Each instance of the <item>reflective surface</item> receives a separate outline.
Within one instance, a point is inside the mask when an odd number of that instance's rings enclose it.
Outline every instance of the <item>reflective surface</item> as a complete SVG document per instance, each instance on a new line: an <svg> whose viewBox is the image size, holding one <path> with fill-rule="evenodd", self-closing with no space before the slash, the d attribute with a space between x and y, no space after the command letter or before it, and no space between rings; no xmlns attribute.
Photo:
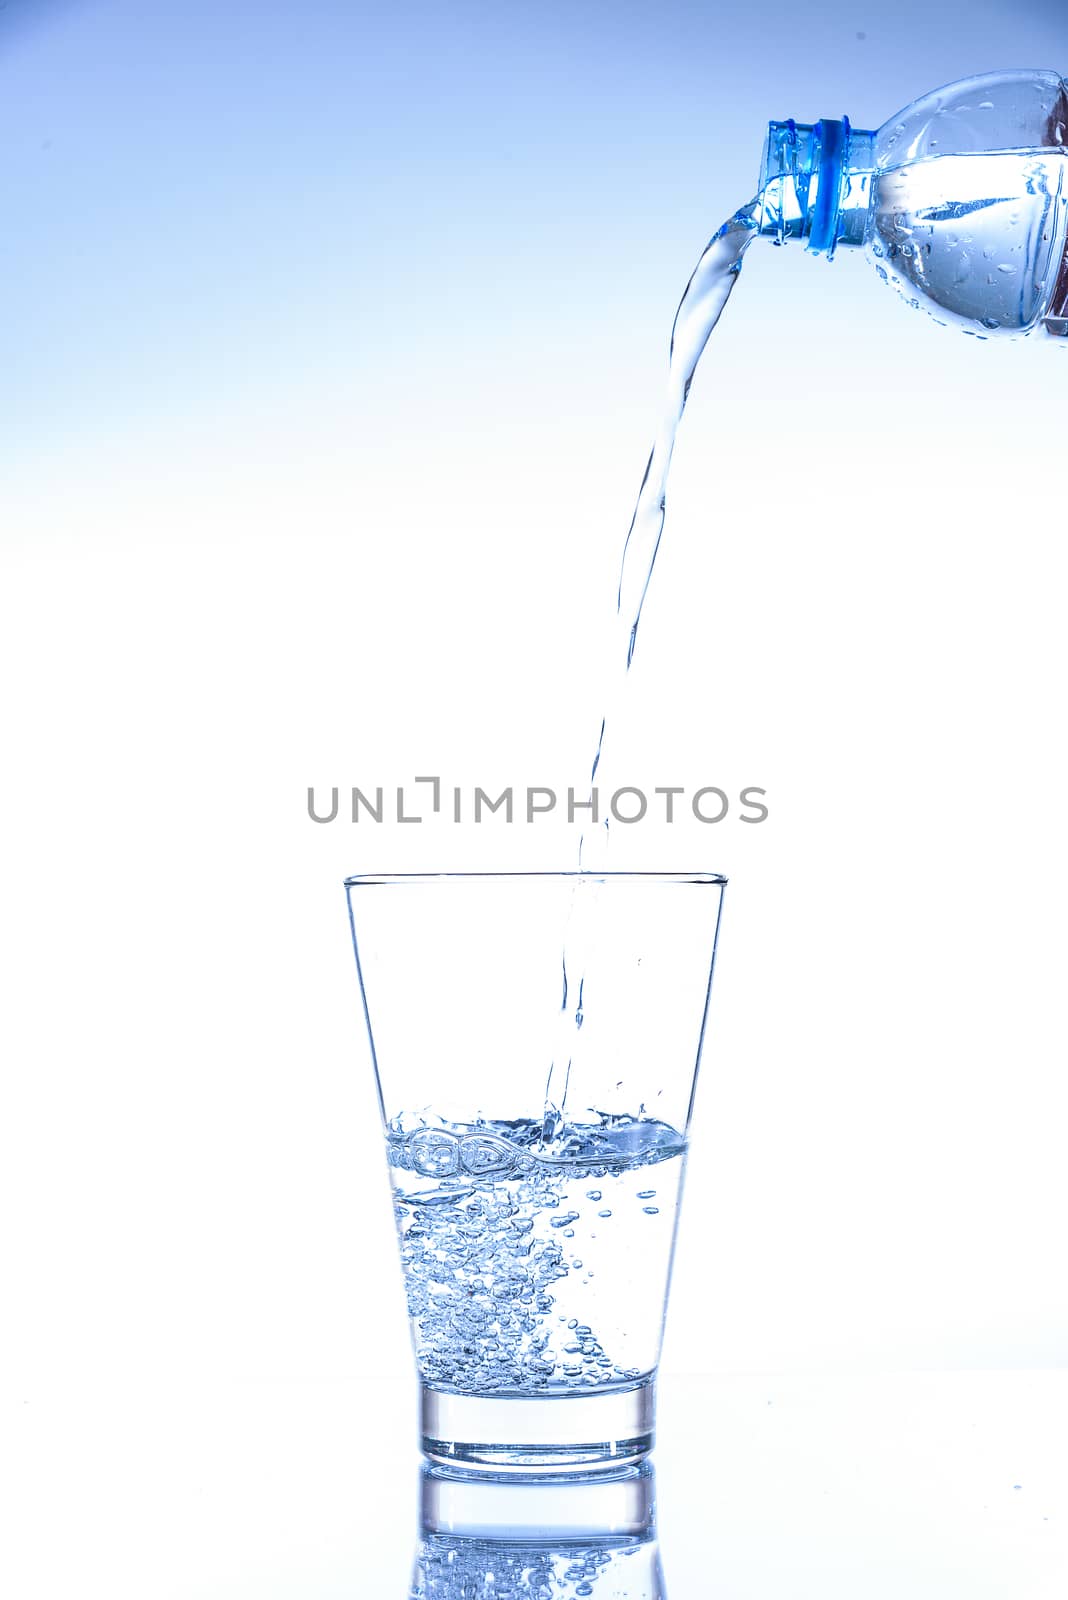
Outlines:
<svg viewBox="0 0 1068 1600"><path fill-rule="evenodd" d="M411 1584L411 1600L586 1600L663 1600L665 1592L655 1532L655 1472L648 1463L591 1478L547 1481L542 1477L493 1481L479 1475L427 1466L422 1475L420 1527Z"/></svg>
<svg viewBox="0 0 1068 1600"><path fill-rule="evenodd" d="M560 1548L617 1551L589 1593L630 1600L663 1592L679 1600L1061 1600L1068 1590L1068 1373L1035 1371L842 1377L663 1378L656 1459L656 1550L640 1537L641 1505L611 1511L604 1540L579 1519ZM5 1536L0 1565L4 1591L28 1600L100 1592L119 1600L408 1600L417 1556L441 1556L473 1526L462 1502L428 1504L415 1453L411 1385L405 1380L281 1380L271 1383L160 1384L152 1389L16 1395L0 1417L5 1443L19 1469L5 1495ZM512 1500L503 1519L514 1527L523 1515ZM632 1587L608 1586L623 1570ZM636 1539L632 1558L617 1552Z"/></svg>

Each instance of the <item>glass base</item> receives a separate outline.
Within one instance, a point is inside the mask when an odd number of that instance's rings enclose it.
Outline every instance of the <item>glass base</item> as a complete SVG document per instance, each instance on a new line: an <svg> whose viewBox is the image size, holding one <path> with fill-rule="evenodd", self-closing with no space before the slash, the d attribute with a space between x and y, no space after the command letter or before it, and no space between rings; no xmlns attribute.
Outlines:
<svg viewBox="0 0 1068 1600"><path fill-rule="evenodd" d="M588 1473L616 1469L643 1460L654 1444L655 1382L652 1376L642 1382L585 1393L465 1395L421 1386L421 1449L432 1462L490 1473Z"/></svg>

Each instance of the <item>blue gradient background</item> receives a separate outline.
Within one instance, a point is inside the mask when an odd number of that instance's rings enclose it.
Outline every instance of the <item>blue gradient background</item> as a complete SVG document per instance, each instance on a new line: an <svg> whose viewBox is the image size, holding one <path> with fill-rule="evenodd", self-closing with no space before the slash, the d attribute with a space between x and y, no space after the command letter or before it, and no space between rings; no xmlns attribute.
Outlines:
<svg viewBox="0 0 1068 1600"><path fill-rule="evenodd" d="M250 390L284 408L296 389L378 408L417 366L423 407L522 364L525 381L562 382L557 367L576 337L597 364L616 346L621 323L663 322L700 237L754 187L765 118L841 113L875 126L927 86L1002 64L1052 64L1065 40L1055 5L944 4L937 11L852 5L790 6L438 6L89 4L10 6L5 15L3 132L11 226L4 261L5 438L55 443L112 427L150 426L247 404Z"/></svg>
<svg viewBox="0 0 1068 1600"><path fill-rule="evenodd" d="M303 813L306 785L390 784L429 772L469 786L575 781L591 750L592 597L608 594L659 403L671 312L705 238L753 192L768 117L842 115L875 127L928 88L979 70L1068 65L1068 25L1062 4L451 5L12 3L0 12L0 451L5 479L0 647L10 693L3 717L6 956L17 1071L2 1178L21 1217L9 1281L28 1285L15 1358L28 1370L408 1371L404 1321L339 880L354 869L571 864L563 829L315 828ZM1064 353L957 339L904 309L863 262L755 247L697 384L677 456L668 533L643 625L631 729L619 757L629 782L766 786L773 808L766 828L680 826L629 841L658 866L715 866L732 876L665 1360L670 1371L1063 1364L1068 1338L1063 1271L1063 681Z"/></svg>

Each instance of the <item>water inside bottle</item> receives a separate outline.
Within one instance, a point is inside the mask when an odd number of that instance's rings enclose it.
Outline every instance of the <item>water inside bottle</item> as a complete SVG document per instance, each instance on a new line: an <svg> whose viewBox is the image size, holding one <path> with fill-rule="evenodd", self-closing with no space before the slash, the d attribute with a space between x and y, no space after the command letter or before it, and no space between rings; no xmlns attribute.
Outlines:
<svg viewBox="0 0 1068 1600"><path fill-rule="evenodd" d="M877 175L871 192L871 250L878 273L916 309L926 309L939 321L977 337L1018 336L1031 330L1063 335L1068 296L1068 280L1050 295L1049 284L1068 275L1068 258L1065 253L1065 208L1059 199L1068 188L1068 157L1062 151L1014 151L991 154L951 155L927 158Z"/></svg>

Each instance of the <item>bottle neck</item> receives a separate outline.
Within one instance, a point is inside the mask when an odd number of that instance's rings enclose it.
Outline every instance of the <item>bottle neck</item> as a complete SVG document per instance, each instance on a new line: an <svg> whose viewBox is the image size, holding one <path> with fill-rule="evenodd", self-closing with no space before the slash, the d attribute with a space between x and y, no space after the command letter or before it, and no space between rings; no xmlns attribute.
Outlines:
<svg viewBox="0 0 1068 1600"><path fill-rule="evenodd" d="M851 128L847 117L840 121L824 119L812 126L789 121L770 123L764 149L760 193L759 231L781 245L788 239L804 239L807 251L832 257L838 245L857 246L863 243L874 164L875 132Z"/></svg>

